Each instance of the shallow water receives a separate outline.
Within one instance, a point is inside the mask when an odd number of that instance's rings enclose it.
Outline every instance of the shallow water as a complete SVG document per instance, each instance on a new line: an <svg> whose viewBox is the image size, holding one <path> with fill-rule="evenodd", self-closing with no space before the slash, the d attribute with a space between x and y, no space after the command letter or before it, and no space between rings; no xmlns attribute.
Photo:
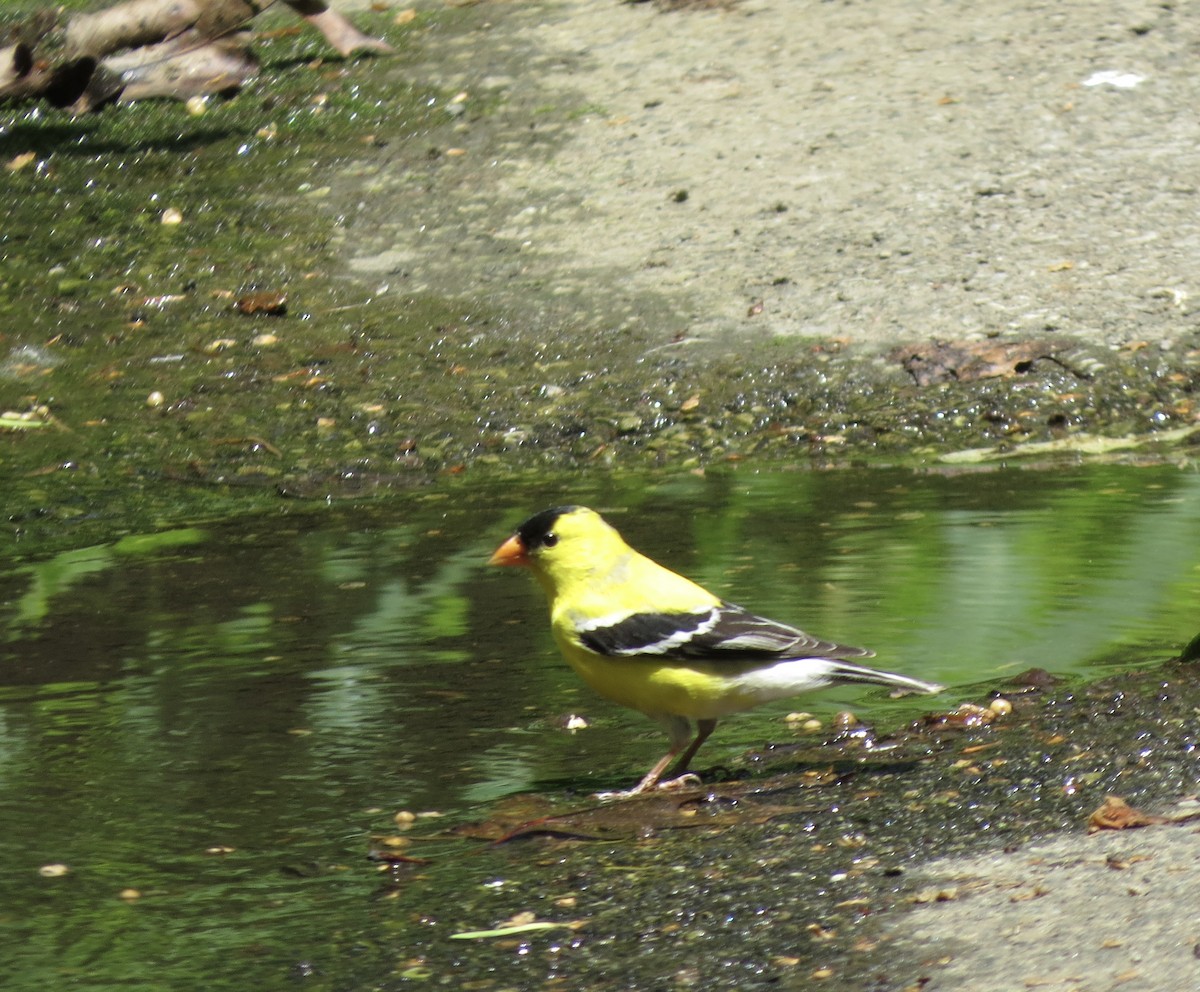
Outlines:
<svg viewBox="0 0 1200 992"><path fill-rule="evenodd" d="M374 835L394 833L397 810L436 811L456 823L490 800L525 789L557 795L631 783L662 750L656 727L590 696L555 656L540 594L524 576L483 566L488 554L528 512L568 499L601 508L635 545L742 604L826 636L875 648L879 666L947 683L947 702L982 697L985 685L1033 666L1078 679L1164 659L1195 634L1200 590L1200 474L1169 467L1098 467L1049 472L1011 470L953 476L881 471L781 472L589 479L569 489L459 484L364 507L284 510L221 524L142 535L40 558L0 558L0 929L0 963L9 989L153 983L161 987L274 988L302 975L329 989L408 981L430 910L476 923L492 865L488 855L437 859L411 890L388 888L365 856ZM800 708L826 719L845 707L887 726L931 706L846 689L777 705L727 721L699 757L699 768L737 762L746 749L794 737L781 717ZM585 713L592 728L572 735L560 728L566 713ZM41 877L40 867L67 865L61 877Z"/></svg>

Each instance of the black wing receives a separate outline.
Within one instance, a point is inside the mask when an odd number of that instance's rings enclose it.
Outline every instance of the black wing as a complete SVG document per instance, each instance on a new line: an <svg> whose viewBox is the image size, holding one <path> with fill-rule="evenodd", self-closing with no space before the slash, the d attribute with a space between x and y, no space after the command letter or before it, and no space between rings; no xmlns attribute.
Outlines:
<svg viewBox="0 0 1200 992"><path fill-rule="evenodd" d="M649 655L673 660L748 661L757 659L811 657L838 659L871 657L874 653L866 649L841 645L816 638L796 628L758 616L734 604L722 603L703 611L686 613L637 613L609 622L577 627L577 634L582 645L595 653L607 656Z"/></svg>

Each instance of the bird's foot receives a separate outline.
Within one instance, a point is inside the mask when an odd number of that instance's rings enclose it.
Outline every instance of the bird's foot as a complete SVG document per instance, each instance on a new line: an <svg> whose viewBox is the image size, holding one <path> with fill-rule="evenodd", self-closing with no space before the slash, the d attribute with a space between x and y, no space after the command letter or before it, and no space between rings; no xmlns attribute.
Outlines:
<svg viewBox="0 0 1200 992"><path fill-rule="evenodd" d="M674 778L658 782L655 788L660 791L679 791L686 788L700 786L702 782L701 778L695 773L688 772Z"/></svg>
<svg viewBox="0 0 1200 992"><path fill-rule="evenodd" d="M642 794L641 790L636 788L630 790L608 791L594 793L592 798L601 801L608 801L626 799Z"/></svg>
<svg viewBox="0 0 1200 992"><path fill-rule="evenodd" d="M689 772L674 778L663 781L648 781L644 780L632 789L628 790L595 793L594 798L603 801L626 799L656 791L667 792L675 792L691 787L699 786L702 782L698 775Z"/></svg>

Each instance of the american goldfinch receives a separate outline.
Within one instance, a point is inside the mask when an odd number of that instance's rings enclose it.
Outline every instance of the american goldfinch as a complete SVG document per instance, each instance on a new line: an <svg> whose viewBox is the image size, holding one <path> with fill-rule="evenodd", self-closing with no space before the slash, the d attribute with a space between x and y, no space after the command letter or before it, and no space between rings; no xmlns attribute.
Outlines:
<svg viewBox="0 0 1200 992"><path fill-rule="evenodd" d="M529 518L493 553L489 564L530 568L549 599L553 635L567 662L600 695L643 713L662 724L670 736L670 748L631 791L609 796L627 796L695 780L684 775L692 758L723 717L756 705L840 683L872 683L910 692L936 693L941 686L848 663L846 659L870 658L872 651L823 641L793 627L764 618L728 602L633 550L597 512L579 505L550 508ZM673 760L679 779L660 781Z"/></svg>

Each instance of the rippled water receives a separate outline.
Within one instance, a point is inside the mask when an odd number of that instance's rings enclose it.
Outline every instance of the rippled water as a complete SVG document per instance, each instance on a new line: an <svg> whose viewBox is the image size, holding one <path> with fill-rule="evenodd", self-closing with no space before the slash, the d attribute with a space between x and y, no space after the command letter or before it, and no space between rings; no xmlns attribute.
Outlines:
<svg viewBox="0 0 1200 992"><path fill-rule="evenodd" d="M657 727L591 696L555 656L540 593L525 576L484 566L489 553L528 512L569 500L603 510L634 545L736 601L828 637L876 648L880 666L949 684L951 700L979 695L981 685L1035 666L1078 678L1164 659L1197 632L1200 598L1200 475L1172 468L1103 467L1053 472L1008 470L955 476L850 471L592 479L572 488L463 487L350 509L296 510L230 523L141 535L45 557L0 559L0 962L7 989L118 986L277 988L302 977L322 988L362 988L419 978L405 955L425 909L385 886L365 856L374 835L393 833L396 810L437 811L452 821L487 801L520 790L579 791L630 784L663 748ZM929 704L845 689L743 715L724 723L697 761L700 768L736 760L745 749L792 735L780 717L798 707L825 717L845 707L883 723L901 721ZM479 887L487 863L450 860L429 871L442 909ZM584 713L593 727L571 736L559 726L568 713ZM67 867L57 878L38 874L54 864Z"/></svg>

